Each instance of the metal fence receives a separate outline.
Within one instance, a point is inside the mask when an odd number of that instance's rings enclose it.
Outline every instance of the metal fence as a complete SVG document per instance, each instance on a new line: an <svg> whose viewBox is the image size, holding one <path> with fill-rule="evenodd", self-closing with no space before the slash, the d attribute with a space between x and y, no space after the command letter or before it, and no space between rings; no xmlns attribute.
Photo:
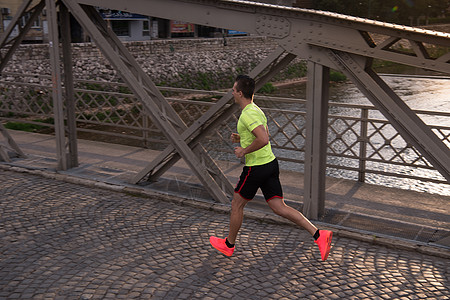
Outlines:
<svg viewBox="0 0 450 300"><path fill-rule="evenodd" d="M364 183L367 174L411 179L437 183L448 183L417 150L406 142L380 113L373 106L330 102L328 124L328 155L327 168L334 175L347 177L353 177ZM156 126L152 123L144 109L123 83L97 82L80 80L75 82L76 117L78 137L83 138L93 138L114 143L120 143L162 150L169 143ZM53 126L53 109L50 77L12 73L4 73L0 81L0 119L10 128L18 124L30 124L29 130L51 133ZM263 96L257 95L254 100L266 113L269 123L271 142L274 151L279 159L287 168L298 171L303 171L306 113L306 100ZM207 91L162 87L160 89L188 127L203 114L225 92ZM229 141L230 132L235 131L238 115L234 115L220 126L202 142L211 156L217 159L226 160L235 159L232 153L233 147ZM450 127L433 124L428 124L441 140L450 148ZM432 116L449 120L450 113L431 111L415 111L420 116ZM450 124L448 121L440 124Z"/></svg>

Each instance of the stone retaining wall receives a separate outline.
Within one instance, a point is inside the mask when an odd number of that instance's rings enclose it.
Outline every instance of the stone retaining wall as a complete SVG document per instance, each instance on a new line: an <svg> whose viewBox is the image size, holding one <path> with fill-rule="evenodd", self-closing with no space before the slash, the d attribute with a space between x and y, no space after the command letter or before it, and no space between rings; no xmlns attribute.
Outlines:
<svg viewBox="0 0 450 300"><path fill-rule="evenodd" d="M234 38L190 39L174 39L139 42L128 42L124 43L131 53L142 67L150 76L154 82L166 84L176 82L190 74L216 74L213 76L225 76L222 74L233 74L237 71L247 72L277 47L276 43L265 37L232 37ZM94 44L88 43L73 44L74 76L79 79L100 80L116 80L116 74L112 67L103 56L100 51ZM6 67L5 72L24 72L28 73L50 75L51 71L47 44L34 45L21 45L16 52Z"/></svg>

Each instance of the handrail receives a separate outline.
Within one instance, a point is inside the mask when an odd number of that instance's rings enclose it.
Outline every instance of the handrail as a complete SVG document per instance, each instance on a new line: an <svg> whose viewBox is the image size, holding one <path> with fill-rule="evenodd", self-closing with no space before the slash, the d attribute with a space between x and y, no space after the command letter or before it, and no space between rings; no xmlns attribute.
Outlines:
<svg viewBox="0 0 450 300"><path fill-rule="evenodd" d="M367 166L367 162L387 164L394 166L420 168L433 171L433 167L426 163L420 155L408 161L400 158L409 146L397 150L393 147L391 156L401 159L397 160L383 158L382 153L384 149L376 149L382 144L390 145L392 138L386 139L383 135L390 123L385 119L369 117L369 111L376 111L375 107L369 105L329 102L330 107L351 109L352 115L329 114L331 142L328 153L330 158L356 160L356 165L328 163L328 168L332 168L359 172L359 180L364 182L366 174L379 174L404 178L419 179L432 182L447 183L444 179L427 178L414 175L397 173L390 171L381 171ZM167 144L162 135L149 121L143 108L133 100L134 95L115 91L123 85L118 83L77 80L77 84L89 83L104 86L106 90L115 88L111 91L97 90L90 90L84 87L75 89L78 98L77 119L78 127L77 131L139 141L146 147L151 143ZM43 78L45 84L0 80L0 86L4 87L0 97L0 120L26 123L53 128L53 124L41 123L36 120L52 117L51 102L51 85L49 76L33 75L18 73L5 73L4 76L19 76L23 82L25 77ZM299 141L303 140L305 109L306 100L258 95L254 99L279 103L292 103L303 104L293 109L282 109L261 104L269 119L278 122L278 128L271 125L271 140L274 151L282 151L279 158L282 161L302 164L303 160L296 154L304 151ZM172 96L166 99L180 112L187 123L193 122L204 111L214 105L214 100L204 101L177 98ZM191 95L220 96L226 93L222 91L211 91L166 87L158 87L162 91L167 91ZM212 134L205 143L209 144L223 143L224 152L231 153L231 149L226 140L229 135ZM445 143L450 145L450 126L439 125L428 125L434 130L439 131ZM333 143L341 140L344 134L349 134L353 140L342 147L350 153L333 150ZM416 110L416 114L444 117L450 117L450 112ZM24 110L23 104L15 107L20 102L15 99L15 93L19 93L20 97L27 97L29 107ZM101 131L97 130L95 126L123 129L126 133ZM134 114L135 121L127 121L126 115ZM290 124L285 122L293 122L298 129L289 129ZM217 129L215 133L231 129L223 127ZM14 90L6 91L8 86L16 86ZM90 104L81 106L81 100ZM341 128L332 127L339 123ZM375 137L379 142L371 142ZM132 131L138 134L128 134ZM288 152L283 157L283 151ZM36 93L37 89L42 93Z"/></svg>

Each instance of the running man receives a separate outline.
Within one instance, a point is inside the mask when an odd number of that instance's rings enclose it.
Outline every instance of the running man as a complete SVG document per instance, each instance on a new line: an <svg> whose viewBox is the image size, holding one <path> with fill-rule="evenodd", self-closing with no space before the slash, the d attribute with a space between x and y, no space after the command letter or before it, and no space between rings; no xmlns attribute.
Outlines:
<svg viewBox="0 0 450 300"><path fill-rule="evenodd" d="M305 229L311 234L319 248L322 260L326 260L330 251L332 232L327 230L319 230L300 212L285 204L279 177L279 169L278 162L271 149L267 121L264 113L253 101L255 86L255 80L245 75L240 75L236 78L233 88L233 97L242 110L237 126L238 133L231 133L231 143L240 143L239 147L235 147L234 151L237 158L245 157L245 164L232 200L229 230L228 236L223 239L214 236L210 236L210 242L213 247L227 256L232 256L235 249L236 238L243 221L243 210L248 201L253 199L259 187L260 188L270 208L277 214L291 221Z"/></svg>

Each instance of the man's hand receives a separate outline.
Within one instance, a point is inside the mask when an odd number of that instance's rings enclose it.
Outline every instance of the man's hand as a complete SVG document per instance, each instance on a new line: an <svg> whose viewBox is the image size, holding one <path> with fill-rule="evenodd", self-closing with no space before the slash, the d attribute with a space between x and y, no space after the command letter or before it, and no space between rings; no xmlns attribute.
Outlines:
<svg viewBox="0 0 450 300"><path fill-rule="evenodd" d="M263 125L260 125L253 130L252 133L255 137L255 138L251 144L244 149L244 148L240 147L236 147L234 148L235 154L237 158L241 158L245 156L247 154L251 153L260 149L269 143L269 138L268 133L266 129ZM233 135L232 133L232 137L233 139Z"/></svg>
<svg viewBox="0 0 450 300"><path fill-rule="evenodd" d="M230 137L232 143L239 143L240 141L240 135L236 133L232 133Z"/></svg>
<svg viewBox="0 0 450 300"><path fill-rule="evenodd" d="M245 156L246 152L245 154L245 149L241 147L236 147L234 148L235 154L235 155L237 158L241 158Z"/></svg>

